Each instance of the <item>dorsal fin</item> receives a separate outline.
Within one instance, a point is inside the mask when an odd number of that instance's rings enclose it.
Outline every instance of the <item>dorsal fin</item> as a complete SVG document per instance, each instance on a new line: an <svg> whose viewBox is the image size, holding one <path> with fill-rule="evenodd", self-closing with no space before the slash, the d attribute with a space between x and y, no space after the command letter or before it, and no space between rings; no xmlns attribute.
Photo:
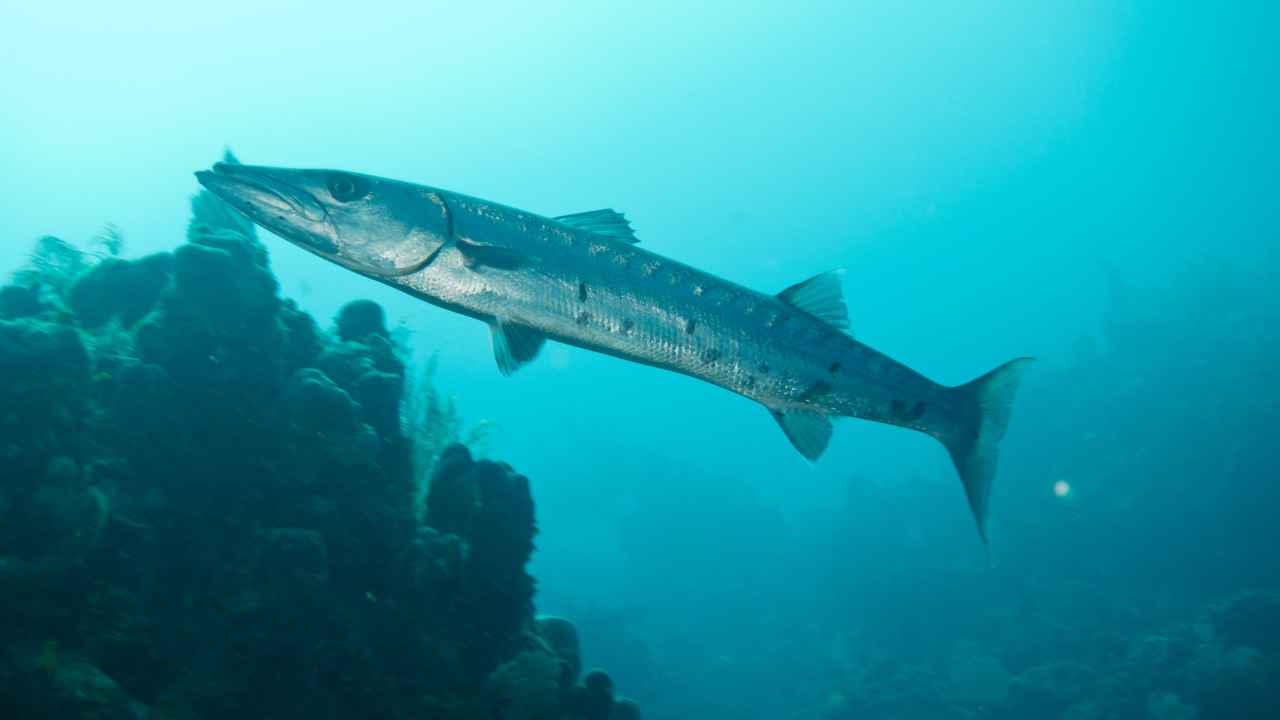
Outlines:
<svg viewBox="0 0 1280 720"><path fill-rule="evenodd" d="M817 318L838 329L848 330L850 326L848 310L842 294L842 280L843 270L835 270L820 274L786 289L776 295L780 300Z"/></svg>
<svg viewBox="0 0 1280 720"><path fill-rule="evenodd" d="M517 323L495 320L491 325L494 354L499 368L503 375L509 375L536 357L547 337L536 329Z"/></svg>
<svg viewBox="0 0 1280 720"><path fill-rule="evenodd" d="M559 216L552 219L575 228L629 243L638 243L639 239L635 235L630 223L623 214L611 209L602 209Z"/></svg>

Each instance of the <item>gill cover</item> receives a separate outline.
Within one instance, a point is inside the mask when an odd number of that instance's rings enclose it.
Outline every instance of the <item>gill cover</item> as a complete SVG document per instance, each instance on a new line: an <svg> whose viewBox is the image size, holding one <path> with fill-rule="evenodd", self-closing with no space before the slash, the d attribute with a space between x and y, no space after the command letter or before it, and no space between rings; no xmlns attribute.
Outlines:
<svg viewBox="0 0 1280 720"><path fill-rule="evenodd" d="M332 260L366 275L397 276L415 272L428 265L451 236L451 220L448 205L438 192L421 186L341 172L329 172L324 190L332 201L328 206L328 217L333 229Z"/></svg>
<svg viewBox="0 0 1280 720"><path fill-rule="evenodd" d="M197 172L197 178L205 187L272 232L316 254L364 275L386 277L412 273L428 265L453 234L449 208L441 193L431 188L384 178L332 170L291 169L219 163L211 171Z"/></svg>

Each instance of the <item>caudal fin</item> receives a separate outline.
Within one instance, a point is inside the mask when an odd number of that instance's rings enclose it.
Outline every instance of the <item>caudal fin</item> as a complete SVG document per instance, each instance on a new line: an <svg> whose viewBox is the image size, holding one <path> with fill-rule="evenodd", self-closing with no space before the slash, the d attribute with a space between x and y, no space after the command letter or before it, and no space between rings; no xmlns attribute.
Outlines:
<svg viewBox="0 0 1280 720"><path fill-rule="evenodd" d="M968 501L984 545L987 540L986 521L990 491L997 465L999 442L1005 434L1011 412L1012 402L1023 372L1034 359L1025 357L1013 360L966 384L953 388L953 392L961 395L959 406L964 409L961 419L953 430L940 438L947 448L960 475Z"/></svg>

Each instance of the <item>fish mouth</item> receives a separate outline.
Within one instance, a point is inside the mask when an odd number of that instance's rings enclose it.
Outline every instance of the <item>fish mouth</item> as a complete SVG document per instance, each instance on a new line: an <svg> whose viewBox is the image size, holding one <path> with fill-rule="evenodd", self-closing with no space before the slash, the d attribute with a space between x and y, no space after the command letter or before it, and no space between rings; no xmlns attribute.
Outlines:
<svg viewBox="0 0 1280 720"><path fill-rule="evenodd" d="M336 253L337 249L333 242L307 229L328 222L327 213L323 206L308 192L290 183L281 171L263 167L219 162L210 169L194 173L201 185L258 224L284 238L318 252Z"/></svg>

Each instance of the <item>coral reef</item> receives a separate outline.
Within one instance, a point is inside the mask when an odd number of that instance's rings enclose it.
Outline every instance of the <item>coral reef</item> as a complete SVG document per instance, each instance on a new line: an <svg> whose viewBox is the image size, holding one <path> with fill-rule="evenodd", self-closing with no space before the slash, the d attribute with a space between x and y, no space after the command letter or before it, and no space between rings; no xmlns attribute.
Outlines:
<svg viewBox="0 0 1280 720"><path fill-rule="evenodd" d="M927 663L875 662L865 660L853 666L861 669L840 683L839 702L828 708L828 719L924 717L988 718L992 720L1019 720L1025 718L1061 718L1068 720L1143 718L1150 720L1205 720L1261 717L1262 709L1275 707L1280 679L1280 655L1266 654L1242 642L1265 639L1260 632L1280 618L1278 597L1250 594L1213 609L1204 618L1136 637L1119 653L1092 665L1069 660L1047 660L1015 674L1005 671L999 658L985 654L1002 652L1001 648L966 647L957 652L948 668ZM1219 628L1237 626L1253 628L1246 637L1233 637ZM1085 641L1109 644L1107 637L1093 637Z"/></svg>
<svg viewBox="0 0 1280 720"><path fill-rule="evenodd" d="M600 694L601 672L579 687L577 633L568 621L535 622L533 578L524 570L534 550L535 510L528 480L503 463L474 459L463 445L432 447L433 470L414 463L423 453L401 427L406 368L376 303L356 301L341 309L331 336L280 294L264 248L242 220L204 192L194 199L188 242L173 252L121 260L118 233L105 239L108 257L98 257L51 238L41 240L30 264L0 291L0 594L0 717L194 718L465 718L550 720L607 718L617 704L621 717L635 717L635 708ZM418 506L425 485L426 513Z"/></svg>

